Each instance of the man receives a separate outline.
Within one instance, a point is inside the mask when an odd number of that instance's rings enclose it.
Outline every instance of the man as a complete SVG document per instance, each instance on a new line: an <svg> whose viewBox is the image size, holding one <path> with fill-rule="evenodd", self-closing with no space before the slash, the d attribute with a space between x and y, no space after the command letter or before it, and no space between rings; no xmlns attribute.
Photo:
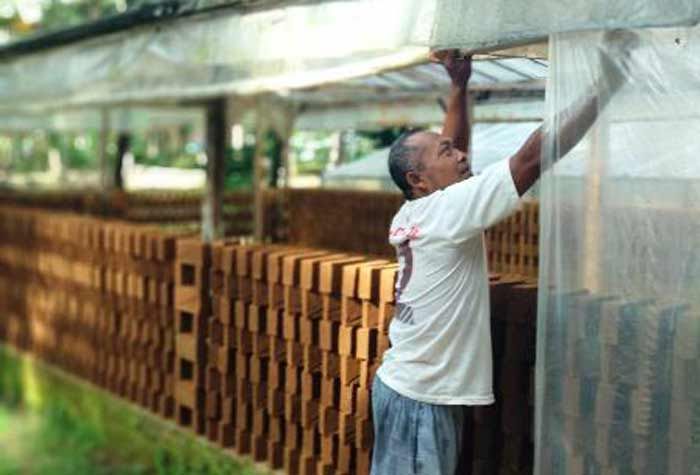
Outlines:
<svg viewBox="0 0 700 475"><path fill-rule="evenodd" d="M471 73L471 59L459 57L454 50L440 56L453 82L443 132L411 131L403 134L390 149L389 166L392 177L407 199L392 221L389 242L396 247L400 266L396 289L396 312L390 326L389 335L392 346L385 354L374 381L372 398L375 439L372 468L372 475L454 475L459 457L465 406L493 404L488 275L483 232L515 210L521 197L540 176L542 143L547 132L543 127L535 131L515 155L487 168L480 175L472 176L468 159L467 86ZM609 57L601 54L600 59L606 85L593 90L556 120L557 158L563 156L581 139L612 95L624 84L630 50L637 37L625 31L606 35L606 41L620 49Z"/></svg>

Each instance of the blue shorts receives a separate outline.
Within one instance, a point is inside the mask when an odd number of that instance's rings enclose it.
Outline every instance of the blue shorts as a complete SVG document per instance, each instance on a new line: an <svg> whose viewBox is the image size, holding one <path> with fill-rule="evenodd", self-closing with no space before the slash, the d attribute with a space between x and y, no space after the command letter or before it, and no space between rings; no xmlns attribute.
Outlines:
<svg viewBox="0 0 700 475"><path fill-rule="evenodd" d="M401 395L387 386L376 375L372 388L372 403L374 434L374 444L372 460L371 475L455 475L460 455L465 414L465 406L437 405L419 402Z"/></svg>

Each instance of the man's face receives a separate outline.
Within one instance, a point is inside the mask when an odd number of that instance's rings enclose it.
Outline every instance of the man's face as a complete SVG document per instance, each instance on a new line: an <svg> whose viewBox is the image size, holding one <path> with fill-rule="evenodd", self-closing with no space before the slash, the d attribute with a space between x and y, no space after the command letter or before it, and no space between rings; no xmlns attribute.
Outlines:
<svg viewBox="0 0 700 475"><path fill-rule="evenodd" d="M431 132L421 132L409 138L407 145L414 146L419 149L414 171L409 172L408 180L413 187L415 197L427 196L433 192L471 177L471 170L465 153L455 149L450 138Z"/></svg>

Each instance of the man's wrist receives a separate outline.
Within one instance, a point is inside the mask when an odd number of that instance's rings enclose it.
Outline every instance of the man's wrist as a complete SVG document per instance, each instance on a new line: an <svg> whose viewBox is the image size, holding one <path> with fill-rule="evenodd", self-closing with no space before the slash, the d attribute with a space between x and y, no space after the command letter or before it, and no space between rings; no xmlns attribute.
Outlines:
<svg viewBox="0 0 700 475"><path fill-rule="evenodd" d="M469 79L466 79L463 83L461 82L452 82L452 89L457 92L464 93L468 90L468 85Z"/></svg>

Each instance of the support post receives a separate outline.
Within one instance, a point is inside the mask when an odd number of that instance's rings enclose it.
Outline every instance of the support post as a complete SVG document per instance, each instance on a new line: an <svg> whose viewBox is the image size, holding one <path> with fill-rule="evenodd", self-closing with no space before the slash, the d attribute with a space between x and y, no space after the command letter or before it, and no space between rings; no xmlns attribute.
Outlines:
<svg viewBox="0 0 700 475"><path fill-rule="evenodd" d="M254 237L256 241L261 242L264 238L265 203L264 200L264 189L265 177L263 160L265 131L266 127L263 121L259 119L259 112L256 124L256 138L253 171L254 214Z"/></svg>
<svg viewBox="0 0 700 475"><path fill-rule="evenodd" d="M226 134L227 129L226 114L226 98L217 98L207 103L206 118L206 151L207 157L205 193L202 208L202 238L206 243L223 236L223 227L222 210L225 172Z"/></svg>
<svg viewBox="0 0 700 475"><path fill-rule="evenodd" d="M101 111L101 127L100 131L99 154L100 179L103 192L107 192L111 186L110 173L108 165L108 145L110 125L110 114L108 109L104 108Z"/></svg>
<svg viewBox="0 0 700 475"><path fill-rule="evenodd" d="M592 145L591 150L592 157L589 161L589 171L586 177L584 229L585 230L583 255L584 269L584 283L587 289L594 293L598 292L602 289L601 258L601 243L603 236L601 228L602 212L602 177L605 171L606 162L609 151L609 121L607 117L603 116L598 119L591 132Z"/></svg>
<svg viewBox="0 0 700 475"><path fill-rule="evenodd" d="M127 132L122 132L118 135L117 144L117 152L114 170L113 183L116 190L123 190L124 186L123 179L123 168L124 156L130 151L131 138L131 134Z"/></svg>

